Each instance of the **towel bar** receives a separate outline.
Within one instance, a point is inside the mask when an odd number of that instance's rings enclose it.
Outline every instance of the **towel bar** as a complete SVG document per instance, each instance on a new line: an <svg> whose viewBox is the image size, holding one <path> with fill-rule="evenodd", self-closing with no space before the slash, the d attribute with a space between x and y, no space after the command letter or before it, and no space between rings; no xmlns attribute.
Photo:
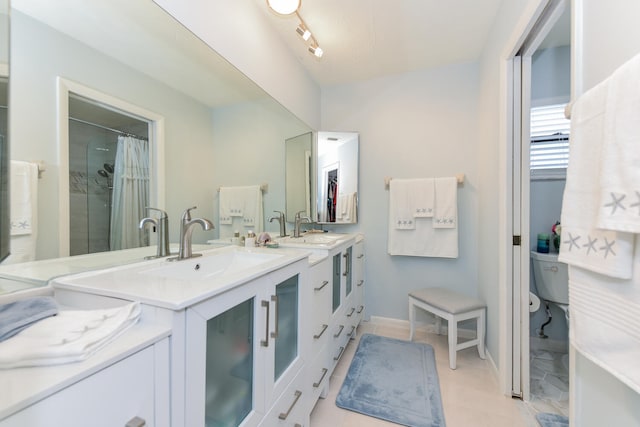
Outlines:
<svg viewBox="0 0 640 427"><path fill-rule="evenodd" d="M463 184L465 179L465 175L464 173L460 173L455 175L456 179L458 184ZM388 177L384 177L385 189L386 190L388 190L390 185L390 181L394 178L386 176Z"/></svg>
<svg viewBox="0 0 640 427"><path fill-rule="evenodd" d="M264 193L268 191L268 184L266 183L262 183L260 186L260 191ZM218 187L217 192L220 192L221 188L222 187Z"/></svg>

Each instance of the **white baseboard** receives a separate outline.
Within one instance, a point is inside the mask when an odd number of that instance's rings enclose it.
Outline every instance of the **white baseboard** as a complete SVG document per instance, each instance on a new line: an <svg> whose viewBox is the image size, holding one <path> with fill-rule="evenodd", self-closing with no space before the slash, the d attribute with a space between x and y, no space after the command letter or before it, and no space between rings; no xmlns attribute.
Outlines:
<svg viewBox="0 0 640 427"><path fill-rule="evenodd" d="M376 325L382 325L390 327L406 328L408 330L410 326L408 320L404 320L377 316L370 316L370 323ZM437 334L435 323L416 321L416 332L421 332L426 333ZM475 338L476 334L475 328L474 330L458 328L458 336L465 339L470 339ZM446 325L446 320L443 319L443 325L441 333L443 335L447 335L448 333Z"/></svg>

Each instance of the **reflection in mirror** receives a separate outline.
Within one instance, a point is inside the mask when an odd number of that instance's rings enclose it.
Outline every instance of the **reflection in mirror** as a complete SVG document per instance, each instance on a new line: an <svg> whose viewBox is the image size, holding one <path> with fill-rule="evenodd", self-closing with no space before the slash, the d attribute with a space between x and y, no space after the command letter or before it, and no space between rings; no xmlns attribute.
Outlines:
<svg viewBox="0 0 640 427"><path fill-rule="evenodd" d="M312 217L311 209L314 205L312 197L312 176L313 171L312 152L312 133L310 132L285 140L285 156L286 216L287 222L294 222L296 213L303 212L302 216Z"/></svg>
<svg viewBox="0 0 640 427"><path fill-rule="evenodd" d="M9 151L8 128L8 87L9 65L9 5L7 0L1 0L0 3L0 262L9 255L10 227L9 192Z"/></svg>
<svg viewBox="0 0 640 427"><path fill-rule="evenodd" d="M354 132L318 132L317 153L317 223L341 223L350 224L357 223L359 134Z"/></svg>

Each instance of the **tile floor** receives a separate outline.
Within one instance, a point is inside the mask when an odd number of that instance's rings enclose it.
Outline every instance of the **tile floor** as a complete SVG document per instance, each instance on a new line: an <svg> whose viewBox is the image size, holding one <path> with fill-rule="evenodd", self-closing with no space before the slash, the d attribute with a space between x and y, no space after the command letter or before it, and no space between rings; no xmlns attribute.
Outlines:
<svg viewBox="0 0 640 427"><path fill-rule="evenodd" d="M457 357L457 370L451 370L448 366L448 353L446 336L417 332L415 341L430 343L434 348L447 427L538 427L530 408L522 402L502 395L499 391L498 383L489 361L480 359L475 347L459 351ZM319 399L311 415L311 427L376 427L395 426L396 424L384 421L339 408L335 404L335 400L344 379L357 346L357 341L362 334L369 333L400 339L408 339L408 325L362 322L357 332L357 339L349 345L331 377L330 388L327 399Z"/></svg>
<svg viewBox="0 0 640 427"><path fill-rule="evenodd" d="M538 412L547 412L569 416L569 373L568 354L565 352L559 352L540 349L530 351L530 400L529 404Z"/></svg>

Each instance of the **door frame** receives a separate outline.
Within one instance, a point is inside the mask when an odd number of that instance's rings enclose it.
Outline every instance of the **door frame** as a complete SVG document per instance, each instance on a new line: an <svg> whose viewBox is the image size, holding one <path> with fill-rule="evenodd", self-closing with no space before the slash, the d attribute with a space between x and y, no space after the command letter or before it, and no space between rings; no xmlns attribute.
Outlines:
<svg viewBox="0 0 640 427"><path fill-rule="evenodd" d="M164 117L156 113L68 79L58 76L57 81L57 137L59 174L58 178L59 216L58 235L59 239L58 256L65 257L70 255L70 217L69 182L69 95L73 93L140 118L142 120L149 122L150 190L150 205L165 210L165 186L164 153L165 147L164 124Z"/></svg>

